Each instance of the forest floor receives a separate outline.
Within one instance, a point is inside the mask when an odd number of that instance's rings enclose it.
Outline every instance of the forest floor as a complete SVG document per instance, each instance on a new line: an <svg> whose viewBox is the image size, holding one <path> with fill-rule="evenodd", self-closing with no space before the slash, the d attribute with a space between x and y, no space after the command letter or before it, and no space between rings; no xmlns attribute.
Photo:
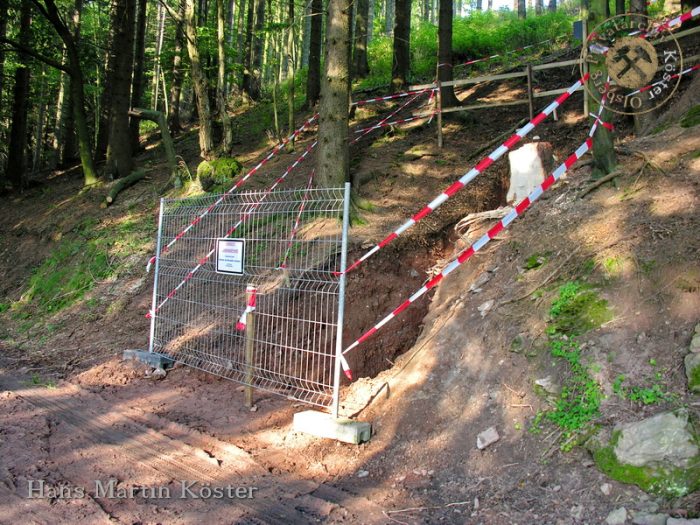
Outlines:
<svg viewBox="0 0 700 525"><path fill-rule="evenodd" d="M245 406L241 385L179 365L158 381L145 366L121 360L122 350L147 346L152 280L142 269L153 250L158 198L168 175L157 149L148 150L138 161L149 169L149 178L124 192L113 206L102 210L100 190L81 193L79 172L52 173L28 192L3 202L0 216L0 383L0 523L417 523L552 524L602 523L611 511L624 506L630 513L653 512L692 517L700 511L699 495L669 501L604 477L583 448L567 442L557 428L544 422L541 433L530 431L536 414L551 407L533 381L547 377L562 385L568 370L547 351L550 309L563 284L579 282L593 288L606 303L610 318L581 337L586 364L605 395L596 424L632 421L661 410L684 406L700 418L700 399L687 393L682 364L700 309L700 132L671 123L653 136L634 138L628 122L616 121L621 175L582 198L592 169L583 162L487 248L446 279L433 296L416 305L350 356L358 380L342 387L343 410L373 424L373 440L356 447L293 432L292 415L309 407L271 394L256 393L254 412ZM352 170L372 211L362 212L363 224L351 229L350 260L360 255L480 159L472 153L526 116L519 110L493 109L445 122L445 148L436 149L434 124L375 132L352 149ZM503 205L509 166L504 158L448 203L348 277L346 342L351 342L422 285L434 267L443 265L465 242L452 228L461 217ZM578 93L563 108L557 121L548 120L532 134L551 143L558 159L566 158L585 138L588 125ZM629 385L658 385L662 394L647 405L615 394L615 380L622 374ZM190 488L198 496L202 487L243 486L238 498L180 498L183 479L199 482ZM235 154L248 167L270 146L242 130ZM295 157L280 154L250 181L250 188L265 188ZM65 270L96 279L92 288L78 279L63 297L47 286ZM63 486L75 497L27 497L30 480L44 480L48 488ZM198 152L195 134L189 133L176 146L194 173ZM112 480L116 491L135 489L135 497L95 497L95 483ZM482 451L476 448L476 435L494 425L501 440ZM379 108L357 111L358 127L385 111ZM289 188L304 187L308 171L301 169L290 175ZM698 104L687 98L700 87L696 78L676 104ZM169 487L172 499L150 497L149 487ZM521 86L509 84L498 95L513 96ZM297 153L313 139L310 132L297 143ZM546 80L566 86L571 77ZM106 252L104 265L92 265ZM493 300L483 315L478 309Z"/></svg>

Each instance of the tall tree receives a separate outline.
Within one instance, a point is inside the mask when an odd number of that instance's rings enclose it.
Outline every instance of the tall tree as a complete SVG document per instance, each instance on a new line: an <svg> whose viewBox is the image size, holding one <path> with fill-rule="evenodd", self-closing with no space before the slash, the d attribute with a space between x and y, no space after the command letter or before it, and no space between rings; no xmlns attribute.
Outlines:
<svg viewBox="0 0 700 525"><path fill-rule="evenodd" d="M612 172L616 165L617 161L611 132L603 126L599 125L593 138L593 169L594 175L601 176ZM590 0L590 11L587 16L588 26L592 31L607 18L606 7L608 5L607 0ZM605 61L599 61L590 63L590 73L593 78L599 76L604 79L607 78L607 71ZM590 106L593 112L597 113L599 105L593 97L590 97ZM604 121L608 121L611 114L605 107L600 117Z"/></svg>
<svg viewBox="0 0 700 525"><path fill-rule="evenodd" d="M367 52L368 36L368 24L370 0L357 0L357 10L355 18L354 61L354 69L353 73L355 78L365 78L369 73L369 69Z"/></svg>
<svg viewBox="0 0 700 525"><path fill-rule="evenodd" d="M4 39L6 35L8 7L8 0L0 0L0 39ZM2 96L4 84L4 76L5 54L4 47L0 46L0 112L2 109Z"/></svg>
<svg viewBox="0 0 700 525"><path fill-rule="evenodd" d="M544 0L535 0L535 11L536 15L541 15L544 11Z"/></svg>
<svg viewBox="0 0 700 525"><path fill-rule="evenodd" d="M408 79L410 71L410 42L411 0L395 0L395 7L396 7L393 46L392 79L392 89L396 91L403 89L408 85Z"/></svg>
<svg viewBox="0 0 700 525"><path fill-rule="evenodd" d="M453 4L452 0L440 0L439 8L438 47L438 79L442 82L453 80L452 55L453 12ZM459 105L459 101L455 95L453 86L441 86L440 94L441 98L441 103L443 107L449 107Z"/></svg>
<svg viewBox="0 0 700 525"><path fill-rule="evenodd" d="M552 12L556 12L557 8L557 0L549 0L548 7L548 11Z"/></svg>
<svg viewBox="0 0 700 525"><path fill-rule="evenodd" d="M223 0L216 0L217 10L217 40L218 60L217 91L217 110L222 123L223 132L222 141L222 151L229 154L233 146L233 131L230 117L227 110L226 103L225 85L226 67L225 38L224 30L225 26L225 13Z"/></svg>
<svg viewBox="0 0 700 525"><path fill-rule="evenodd" d="M247 23L246 38L243 84L243 89L252 100L259 100L261 92L261 69L263 57L264 43L264 36L262 32L264 26L265 6L265 0L249 0L248 19Z"/></svg>
<svg viewBox="0 0 700 525"><path fill-rule="evenodd" d="M322 25L323 21L322 10L323 7L322 0L312 0L311 5L311 26L309 56L309 63L306 92L306 105L311 108L318 102L320 94L321 76L321 57L322 35Z"/></svg>
<svg viewBox="0 0 700 525"><path fill-rule="evenodd" d="M182 55L184 44L184 36L183 25L185 2L181 1L179 10L178 17L176 21L175 40L172 68L172 74L168 118L168 125L171 133L175 133L179 132L181 128L180 119L180 109L182 85L184 75L182 69Z"/></svg>
<svg viewBox="0 0 700 525"><path fill-rule="evenodd" d="M147 0L137 0L136 23L135 32L133 73L131 93L131 108L143 107L144 81L145 45L145 38L147 14ZM130 123L131 147L132 151L135 152L139 149L139 120L135 118L131 118Z"/></svg>
<svg viewBox="0 0 700 525"><path fill-rule="evenodd" d="M349 179L348 121L348 114L350 90L349 54L350 46L350 16L353 0L329 0L324 72L321 83L321 89L319 131L318 178L322 186L339 186Z"/></svg>
<svg viewBox="0 0 700 525"><path fill-rule="evenodd" d="M385 33L387 36L392 34L394 27L395 7L396 9L395 0L385 0Z"/></svg>
<svg viewBox="0 0 700 525"><path fill-rule="evenodd" d="M615 14L617 15L621 15L625 13L626 9L625 4L625 0L615 0Z"/></svg>
<svg viewBox="0 0 700 525"><path fill-rule="evenodd" d="M133 166L133 155L128 113L131 105L131 84L133 69L134 30L135 24L136 0L115 0L117 4L115 21L118 25L115 31L111 53L116 57L113 62L114 70L106 73L112 81L108 88L112 91L111 101L112 105L105 173L112 178L125 177L131 173Z"/></svg>
<svg viewBox="0 0 700 525"><path fill-rule="evenodd" d="M288 18L289 25L287 29L287 60L290 80L288 90L288 122L289 134L293 131L295 124L294 97L295 99L295 84L294 80L296 67L295 36L295 11L294 0L288 0ZM288 145L293 150L293 142Z"/></svg>
<svg viewBox="0 0 700 525"><path fill-rule="evenodd" d="M517 8L518 18L522 19L526 18L526 14L527 10L526 5L526 0L516 0L517 4Z"/></svg>
<svg viewBox="0 0 700 525"><path fill-rule="evenodd" d="M15 191L26 187L28 110L30 82L30 66L28 54L20 52L18 68L15 69L12 112L12 121L8 148L7 169L8 177ZM30 0L22 0L20 5L19 44L26 48L30 48L31 38L31 5Z"/></svg>

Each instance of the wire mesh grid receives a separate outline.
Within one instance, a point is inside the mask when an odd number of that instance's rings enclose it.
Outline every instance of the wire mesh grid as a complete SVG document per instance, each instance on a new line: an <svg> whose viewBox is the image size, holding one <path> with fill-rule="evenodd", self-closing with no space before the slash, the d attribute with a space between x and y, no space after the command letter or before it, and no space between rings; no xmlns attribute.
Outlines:
<svg viewBox="0 0 700 525"><path fill-rule="evenodd" d="M159 255L156 265L154 305L160 305L152 320L151 350L189 366L229 379L315 405L331 406L333 394L336 337L338 330L338 309L340 294L340 280L334 272L340 272L344 194L343 188L308 189L304 190L236 193L229 195L171 248ZM162 199L158 244L165 246L216 200L218 195L186 199ZM226 238L243 239L245 244L242 275L216 273L216 239ZM236 330L236 325L246 307L246 288L249 284L258 288L253 324L254 355L252 362L245 362L245 332ZM198 264L202 264L192 276L188 276ZM226 236L236 223L237 228Z"/></svg>

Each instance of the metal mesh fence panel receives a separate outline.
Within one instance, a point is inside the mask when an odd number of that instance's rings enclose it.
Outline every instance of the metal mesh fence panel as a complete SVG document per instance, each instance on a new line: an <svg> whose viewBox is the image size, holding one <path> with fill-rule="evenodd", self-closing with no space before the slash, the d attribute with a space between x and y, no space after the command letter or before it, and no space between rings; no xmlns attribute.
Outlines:
<svg viewBox="0 0 700 525"><path fill-rule="evenodd" d="M344 188L324 188L289 191L235 193L228 196L167 250L158 250L154 288L150 350L167 356L178 362L235 381L315 405L329 406L333 403L334 372L341 280L335 272L340 272L343 231ZM220 196L204 196L199 198L162 200L158 245L165 246ZM253 285L257 290L253 326L248 335L253 340L253 357L246 359L246 332L236 326L246 308L246 287ZM232 266L218 260L227 246L244 251L240 261ZM235 239L217 250L217 241L225 237ZM241 274L219 272L233 269Z"/></svg>

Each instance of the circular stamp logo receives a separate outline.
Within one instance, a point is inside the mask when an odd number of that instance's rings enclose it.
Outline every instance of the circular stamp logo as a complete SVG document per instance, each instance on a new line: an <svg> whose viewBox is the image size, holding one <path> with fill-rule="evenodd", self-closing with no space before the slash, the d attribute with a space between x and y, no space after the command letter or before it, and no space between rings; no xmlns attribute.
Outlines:
<svg viewBox="0 0 700 525"><path fill-rule="evenodd" d="M682 51L676 39L664 24L654 26L653 20L646 16L635 14L623 14L607 19L592 30L582 48L582 76L586 67L590 69L590 77L584 88L599 103L604 97L606 107L611 111L622 114L641 114L654 110L669 100L678 86L683 65Z"/></svg>

